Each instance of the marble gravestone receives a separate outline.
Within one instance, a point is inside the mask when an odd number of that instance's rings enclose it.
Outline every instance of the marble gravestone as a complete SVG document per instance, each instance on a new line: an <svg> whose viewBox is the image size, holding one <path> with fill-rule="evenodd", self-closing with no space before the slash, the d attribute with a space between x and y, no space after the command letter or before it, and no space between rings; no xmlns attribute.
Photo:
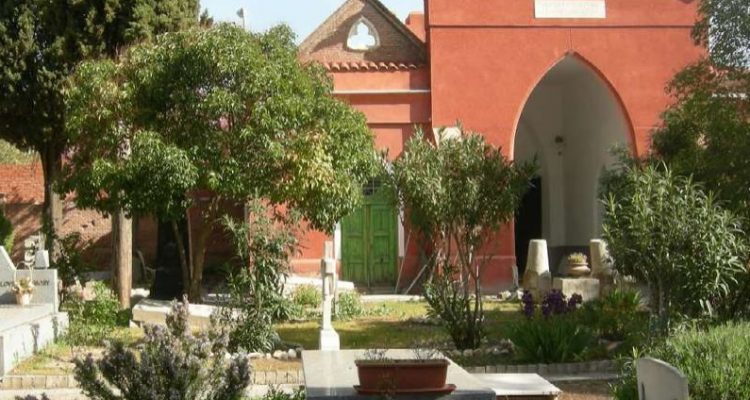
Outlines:
<svg viewBox="0 0 750 400"><path fill-rule="evenodd" d="M636 365L639 400L689 400L688 381L684 374L674 367L660 360L649 358L643 358L636 361Z"/></svg>
<svg viewBox="0 0 750 400"><path fill-rule="evenodd" d="M48 304L53 307L53 311L57 312L59 305L58 282L57 269L16 269L4 247L0 246L0 304L16 304L15 295L12 291L13 284L19 279L26 277L30 277L35 285L35 289L31 301L32 304ZM40 256L39 259L44 259L44 256Z"/></svg>
<svg viewBox="0 0 750 400"><path fill-rule="evenodd" d="M355 360L364 358L365 350L343 350L339 351L303 351L302 356L303 367L306 385L305 384L306 399L311 400L344 400L379 399L384 397L373 395L359 395L353 386L359 384L358 372L355 364ZM451 361L447 373L447 383L456 385L456 391L446 395L402 395L393 397L414 400L456 399L467 400L495 400L496 396L494 391L484 382L470 374L458 365ZM415 356L411 350L395 349L388 351L387 356L392 359L410 359Z"/></svg>

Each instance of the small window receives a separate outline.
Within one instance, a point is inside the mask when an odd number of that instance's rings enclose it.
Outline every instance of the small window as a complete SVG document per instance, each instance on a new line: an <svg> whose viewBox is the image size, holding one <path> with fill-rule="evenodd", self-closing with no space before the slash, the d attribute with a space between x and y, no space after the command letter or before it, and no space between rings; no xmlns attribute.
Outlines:
<svg viewBox="0 0 750 400"><path fill-rule="evenodd" d="M347 47L352 50L359 51L368 51L379 47L380 41L378 33L374 26L370 21L363 17L354 23L350 30L347 42Z"/></svg>

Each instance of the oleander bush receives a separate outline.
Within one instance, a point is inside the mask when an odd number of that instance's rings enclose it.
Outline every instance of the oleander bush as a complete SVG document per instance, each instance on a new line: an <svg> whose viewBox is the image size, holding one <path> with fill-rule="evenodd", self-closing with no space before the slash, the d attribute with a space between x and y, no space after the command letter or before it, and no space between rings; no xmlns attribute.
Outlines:
<svg viewBox="0 0 750 400"><path fill-rule="evenodd" d="M663 360L681 370L688 378L691 398L698 399L726 400L735 399L750 399L750 386L747 381L750 364L750 323L746 322L739 323L731 322L726 324L707 328L694 328L679 332L659 343L635 355L636 358L645 355ZM634 400L638 398L635 372L631 360L624 364L623 377L613 388L613 393L618 400Z"/></svg>
<svg viewBox="0 0 750 400"><path fill-rule="evenodd" d="M731 319L750 305L746 291L750 277L746 264L748 251L747 238L736 215L724 209L715 201L714 196L688 178L674 175L664 164L653 165L635 160L624 159L622 167L610 172L605 185L604 237L608 244L616 271L625 276L631 276L648 286L651 297L650 304L656 335L667 336L676 317Z"/></svg>
<svg viewBox="0 0 750 400"><path fill-rule="evenodd" d="M97 360L91 355L75 360L75 377L87 398L95 400L187 399L194 400L239 400L243 398L244 391L251 380L251 368L246 353L229 353L228 346L229 338L225 333L215 330L193 334L188 324L188 304L186 299L183 303L173 303L171 314L167 318L167 326L146 326L143 344L136 349L128 349L120 340L109 344L101 359Z"/></svg>

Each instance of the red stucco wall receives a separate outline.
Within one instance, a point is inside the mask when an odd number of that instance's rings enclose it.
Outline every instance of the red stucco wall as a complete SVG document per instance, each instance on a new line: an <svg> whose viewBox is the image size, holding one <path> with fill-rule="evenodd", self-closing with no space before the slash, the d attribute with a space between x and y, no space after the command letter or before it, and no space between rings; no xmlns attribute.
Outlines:
<svg viewBox="0 0 750 400"><path fill-rule="evenodd" d="M534 18L534 0L428 0L433 125L452 125L458 119L470 130L483 133L491 143L501 146L511 158L516 126L526 101L537 84L553 66L567 55L574 54L589 64L611 87L631 125L633 145L640 155L648 150L650 134L670 100L664 89L676 72L700 56L701 50L692 44L690 31L695 21L695 0L607 0L607 18L599 20L568 19L538 20ZM498 262L490 273L494 278L486 280L490 287L501 287L508 283L509 267L514 262L512 229L500 234L501 249L496 252Z"/></svg>

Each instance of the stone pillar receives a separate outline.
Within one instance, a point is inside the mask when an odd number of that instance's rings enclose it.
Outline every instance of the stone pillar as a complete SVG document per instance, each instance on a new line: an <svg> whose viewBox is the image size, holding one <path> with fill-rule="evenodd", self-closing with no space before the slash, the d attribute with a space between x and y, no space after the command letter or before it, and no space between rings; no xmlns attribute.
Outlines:
<svg viewBox="0 0 750 400"><path fill-rule="evenodd" d="M549 260L546 240L531 240L529 245L526 269L523 280L523 288L530 291L537 300L550 291L552 284L552 279L549 267Z"/></svg>
<svg viewBox="0 0 750 400"><path fill-rule="evenodd" d="M321 262L322 300L322 308L323 312L321 326L319 342L320 350L325 351L336 351L340 350L340 342L339 337L332 325L333 301L335 296L336 286L336 261L333 256L332 243L326 242L326 254L324 258Z"/></svg>

